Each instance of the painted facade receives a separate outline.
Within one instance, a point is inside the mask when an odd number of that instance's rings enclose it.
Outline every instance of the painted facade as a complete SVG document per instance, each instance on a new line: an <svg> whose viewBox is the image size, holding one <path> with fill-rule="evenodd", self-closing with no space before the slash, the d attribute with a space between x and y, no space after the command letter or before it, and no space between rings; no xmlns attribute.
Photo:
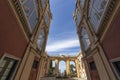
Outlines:
<svg viewBox="0 0 120 80"><path fill-rule="evenodd" d="M45 76L47 71L47 67L45 67L48 62L47 59L47 57L44 58L45 53L46 55L45 49L48 35L49 31L49 28L52 17L50 9L49 0L1 0L0 3L0 7L1 11L0 16L0 25L1 23L0 32L0 45L1 43L0 50L0 80L40 80L40 78ZM45 68L43 72L41 69L43 67L44 67ZM42 62L44 59L44 63Z"/></svg>
<svg viewBox="0 0 120 80"><path fill-rule="evenodd" d="M119 30L119 24L120 18L119 20L120 14L120 8L119 10L120 5L120 1L118 0L76 0L76 8L73 16L76 23L78 36L79 38L83 56L82 60L84 61L85 66L88 80L119 80L120 78L120 63L119 59L120 55L119 54L120 50L118 49L120 45L119 42L120 37L119 36L120 31Z"/></svg>

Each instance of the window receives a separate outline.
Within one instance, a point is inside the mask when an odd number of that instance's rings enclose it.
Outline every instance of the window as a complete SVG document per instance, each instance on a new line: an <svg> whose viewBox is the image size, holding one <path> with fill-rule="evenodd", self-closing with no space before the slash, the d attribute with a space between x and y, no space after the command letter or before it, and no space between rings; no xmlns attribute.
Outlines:
<svg viewBox="0 0 120 80"><path fill-rule="evenodd" d="M46 30L42 29L39 36L38 41L38 48L41 50L44 44L45 40L45 31Z"/></svg>
<svg viewBox="0 0 120 80"><path fill-rule="evenodd" d="M95 32L98 28L100 21L100 19L103 13L104 9L106 5L107 0L90 0L89 3L89 19L91 23L95 30Z"/></svg>
<svg viewBox="0 0 120 80"><path fill-rule="evenodd" d="M46 5L46 0L41 0L42 8L44 9Z"/></svg>
<svg viewBox="0 0 120 80"><path fill-rule="evenodd" d="M95 61L93 61L89 63L91 71L92 70L96 70L96 66L94 62Z"/></svg>
<svg viewBox="0 0 120 80"><path fill-rule="evenodd" d="M0 80L11 80L11 79L16 68L18 63L18 61L7 57L5 57L1 63L0 66Z"/></svg>
<svg viewBox="0 0 120 80"><path fill-rule="evenodd" d="M119 77L120 77L120 61L115 61L117 62L113 62L113 65Z"/></svg>
<svg viewBox="0 0 120 80"><path fill-rule="evenodd" d="M85 0L80 0L80 4L83 9L84 6Z"/></svg>
<svg viewBox="0 0 120 80"><path fill-rule="evenodd" d="M49 18L48 11L45 16L45 21L47 25L48 27L49 25Z"/></svg>
<svg viewBox="0 0 120 80"><path fill-rule="evenodd" d="M87 31L86 31L85 27L82 27L81 35L81 39L85 50L89 47L90 43L90 42Z"/></svg>
<svg viewBox="0 0 120 80"><path fill-rule="evenodd" d="M34 60L33 64L33 68L35 69L39 68L38 67L39 62L36 60Z"/></svg>
<svg viewBox="0 0 120 80"><path fill-rule="evenodd" d="M20 2L22 3L21 4L23 8L23 10L25 13L26 18L31 31L33 31L33 30L35 27L37 23L38 19L38 4L37 0L24 0Z"/></svg>
<svg viewBox="0 0 120 80"><path fill-rule="evenodd" d="M79 26L81 19L81 15L79 10L77 8L76 12L77 12L76 22L77 26Z"/></svg>

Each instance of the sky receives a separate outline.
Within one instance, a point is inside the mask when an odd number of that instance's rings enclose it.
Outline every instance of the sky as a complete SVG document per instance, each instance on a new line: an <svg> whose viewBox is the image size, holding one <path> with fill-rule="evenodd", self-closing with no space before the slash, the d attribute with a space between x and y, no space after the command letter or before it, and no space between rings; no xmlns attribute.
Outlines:
<svg viewBox="0 0 120 80"><path fill-rule="evenodd" d="M75 9L75 1L77 0L50 0L50 7L52 15L52 19L50 27L49 35L48 36L48 40L46 48L46 52L49 53L47 54L52 56L59 55L77 55L80 51L80 46L78 38L76 29L76 25L73 18L73 13Z"/></svg>

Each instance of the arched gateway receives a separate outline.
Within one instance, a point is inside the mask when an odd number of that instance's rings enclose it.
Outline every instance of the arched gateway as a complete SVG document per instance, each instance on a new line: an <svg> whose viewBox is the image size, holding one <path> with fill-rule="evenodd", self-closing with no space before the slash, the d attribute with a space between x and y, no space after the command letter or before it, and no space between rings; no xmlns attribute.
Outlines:
<svg viewBox="0 0 120 80"><path fill-rule="evenodd" d="M55 66L54 64L55 70L54 68L53 74L56 76L60 76L59 73L59 63L62 61L66 62L65 63L66 69L66 75L65 73L66 77L68 77L70 76L70 63L72 60L75 64L75 67L77 72L76 73L78 78L79 76L79 71L78 73L79 69L78 67L80 66L76 65L77 63L78 65L78 60L77 56L67 56L61 55L63 56L50 56L49 59L52 63L54 60L55 64L54 62ZM64 66L64 65L63 64L63 66Z"/></svg>

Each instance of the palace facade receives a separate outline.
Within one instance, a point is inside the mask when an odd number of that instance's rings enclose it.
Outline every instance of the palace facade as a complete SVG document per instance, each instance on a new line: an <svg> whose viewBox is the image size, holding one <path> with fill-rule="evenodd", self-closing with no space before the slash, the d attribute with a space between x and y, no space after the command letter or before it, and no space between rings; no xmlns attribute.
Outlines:
<svg viewBox="0 0 120 80"><path fill-rule="evenodd" d="M76 6L75 11L73 16L75 21L78 35L81 47L83 57L82 59L84 62L86 70L88 80L120 80L120 48L119 50L120 44L120 35L119 37L120 31L120 26L119 28L120 22L120 1L118 0L76 0Z"/></svg>
<svg viewBox="0 0 120 80"><path fill-rule="evenodd" d="M45 50L47 39L49 32L49 28L52 17L52 13L51 15L49 0L1 0L0 3L0 11L1 9L0 16L0 26L1 24L0 31L0 45L1 43L0 50L0 80L40 80L40 78L45 76L47 68L46 66L47 66L48 61ZM45 68L45 70L43 69L40 68ZM44 64L43 62L44 60Z"/></svg>

